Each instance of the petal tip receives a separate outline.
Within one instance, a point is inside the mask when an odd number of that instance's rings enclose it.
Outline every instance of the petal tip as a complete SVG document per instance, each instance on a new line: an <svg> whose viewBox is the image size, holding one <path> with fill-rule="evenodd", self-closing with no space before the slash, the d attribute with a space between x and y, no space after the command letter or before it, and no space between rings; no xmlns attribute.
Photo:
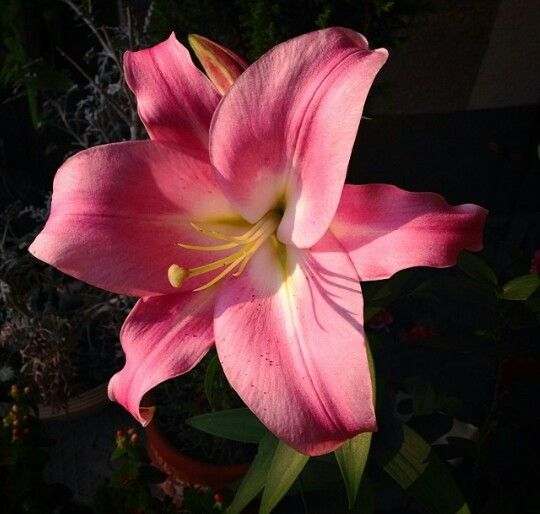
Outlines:
<svg viewBox="0 0 540 514"><path fill-rule="evenodd" d="M152 420L154 416L156 411L156 407L154 406L151 406L147 407L140 407L139 410L139 415L138 419L143 427L146 427Z"/></svg>

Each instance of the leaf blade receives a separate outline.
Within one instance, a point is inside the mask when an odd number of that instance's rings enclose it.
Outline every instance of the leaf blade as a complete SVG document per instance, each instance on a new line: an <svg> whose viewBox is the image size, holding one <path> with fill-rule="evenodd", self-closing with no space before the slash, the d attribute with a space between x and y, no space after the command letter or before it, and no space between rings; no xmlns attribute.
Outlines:
<svg viewBox="0 0 540 514"><path fill-rule="evenodd" d="M197 429L215 436L240 442L247 443L259 443L268 430L264 426L248 408L237 408L208 413L189 418L186 423Z"/></svg>
<svg viewBox="0 0 540 514"><path fill-rule="evenodd" d="M477 256L467 251L462 251L459 255L457 263L458 267L466 274L480 284L491 290L498 290L499 287L497 278L493 270L481 259Z"/></svg>
<svg viewBox="0 0 540 514"><path fill-rule="evenodd" d="M515 301L526 301L540 286L540 274L533 274L523 275L507 282L503 287L503 291L499 296L500 299Z"/></svg>
<svg viewBox="0 0 540 514"><path fill-rule="evenodd" d="M302 471L309 459L309 457L294 450L281 441L279 441L267 476L260 507L259 514L269 514L273 509L285 495Z"/></svg>
<svg viewBox="0 0 540 514"><path fill-rule="evenodd" d="M394 439L389 439L387 434L385 439L378 441L373 453L377 464L405 491L428 509L432 514L470 514L469 508L461 491L455 482L447 467L432 450L430 445L418 434L408 426L403 424L399 428L398 434L403 436L399 448L395 447Z"/></svg>
<svg viewBox="0 0 540 514"><path fill-rule="evenodd" d="M207 367L204 380L204 388L205 394L210 405L213 406L213 386L216 375L219 368L220 364L217 354L212 357L210 362Z"/></svg>
<svg viewBox="0 0 540 514"><path fill-rule="evenodd" d="M366 466L371 444L372 433L366 431L349 440L334 452L337 461L343 478L348 498L350 508L354 505L358 492L363 474Z"/></svg>
<svg viewBox="0 0 540 514"><path fill-rule="evenodd" d="M350 439L334 452L337 461L339 466L346 490L350 509L355 503L356 499L369 454L371 445L372 433L368 432L357 435ZM374 404L376 399L376 380L374 360L369 345L366 340L366 350L373 391L373 398Z"/></svg>
<svg viewBox="0 0 540 514"><path fill-rule="evenodd" d="M239 514L259 493L263 489L278 443L278 439L269 432L261 439L258 452L253 462L240 485L231 504L226 511L229 514Z"/></svg>

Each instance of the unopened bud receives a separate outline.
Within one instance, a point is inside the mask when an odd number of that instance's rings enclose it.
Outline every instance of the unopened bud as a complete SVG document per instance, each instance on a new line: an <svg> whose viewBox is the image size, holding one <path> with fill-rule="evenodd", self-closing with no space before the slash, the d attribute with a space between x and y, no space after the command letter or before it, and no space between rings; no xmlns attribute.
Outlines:
<svg viewBox="0 0 540 514"><path fill-rule="evenodd" d="M131 436L130 440L133 445L137 444L139 440L139 438L138 434L134 433Z"/></svg>

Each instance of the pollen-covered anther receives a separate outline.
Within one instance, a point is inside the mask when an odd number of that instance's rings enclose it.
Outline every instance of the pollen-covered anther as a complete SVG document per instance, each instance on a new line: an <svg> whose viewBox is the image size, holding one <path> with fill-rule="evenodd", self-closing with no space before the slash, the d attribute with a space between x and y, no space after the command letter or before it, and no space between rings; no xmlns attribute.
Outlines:
<svg viewBox="0 0 540 514"><path fill-rule="evenodd" d="M176 288L179 288L188 277L189 275L189 270L180 266L176 264L172 264L168 270L168 279L171 285Z"/></svg>

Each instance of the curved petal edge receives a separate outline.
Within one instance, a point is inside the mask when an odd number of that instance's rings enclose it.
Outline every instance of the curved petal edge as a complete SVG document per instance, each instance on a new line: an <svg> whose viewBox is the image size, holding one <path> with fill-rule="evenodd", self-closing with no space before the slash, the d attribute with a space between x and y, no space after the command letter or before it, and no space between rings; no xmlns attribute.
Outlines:
<svg viewBox="0 0 540 514"><path fill-rule="evenodd" d="M394 186L381 184L361 185L346 185L334 219L330 229L348 252L361 280L367 281L384 279L403 269L416 266L447 267L456 264L459 253L463 250L478 251L482 249L483 230L488 210L470 203L451 207L439 194L409 192Z"/></svg>
<svg viewBox="0 0 540 514"><path fill-rule="evenodd" d="M193 63L188 51L176 38L173 32L168 39L152 47L134 52L127 51L124 56L124 69L126 82L136 96L139 115L145 126L152 140L176 142L199 153L207 153L209 129L213 113L221 97L210 81Z"/></svg>
<svg viewBox="0 0 540 514"><path fill-rule="evenodd" d="M141 400L148 391L160 383L190 371L206 354L213 345L213 316L214 294L208 291L195 294L176 294L140 299L124 323L121 333L122 346L126 355L125 367L111 378L108 388L109 399L119 403L135 417L145 427L151 420L155 409L151 407L141 407Z"/></svg>

